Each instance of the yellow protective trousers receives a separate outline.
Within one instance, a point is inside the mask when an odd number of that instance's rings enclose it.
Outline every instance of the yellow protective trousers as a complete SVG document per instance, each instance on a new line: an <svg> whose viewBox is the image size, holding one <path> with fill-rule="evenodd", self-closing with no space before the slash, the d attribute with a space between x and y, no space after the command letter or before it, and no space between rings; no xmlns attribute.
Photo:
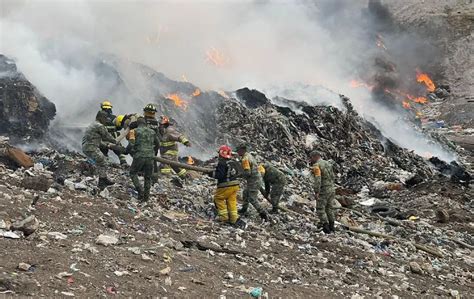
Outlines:
<svg viewBox="0 0 474 299"><path fill-rule="evenodd" d="M237 194L240 188L238 184L234 186L224 187L217 188L215 192L214 199L215 205L217 209L219 221L234 223L238 220L237 204Z"/></svg>

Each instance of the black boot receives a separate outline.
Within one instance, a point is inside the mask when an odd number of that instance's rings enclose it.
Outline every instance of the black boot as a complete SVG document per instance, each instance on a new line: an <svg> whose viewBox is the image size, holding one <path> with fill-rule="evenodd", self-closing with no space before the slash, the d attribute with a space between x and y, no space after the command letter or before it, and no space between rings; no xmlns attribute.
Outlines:
<svg viewBox="0 0 474 299"><path fill-rule="evenodd" d="M171 180L174 185L180 188L183 188L184 186L182 180L178 177L173 177L172 180Z"/></svg>
<svg viewBox="0 0 474 299"><path fill-rule="evenodd" d="M104 190L107 186L114 185L114 182L110 181L107 177L103 178L99 178L98 184L98 188L101 190Z"/></svg>
<svg viewBox="0 0 474 299"><path fill-rule="evenodd" d="M270 221L270 218L267 212L265 211L263 211L259 213L259 215L263 220L267 222Z"/></svg>
<svg viewBox="0 0 474 299"><path fill-rule="evenodd" d="M279 214L279 209L276 205L276 207L273 207L271 211L270 209L270 214Z"/></svg>
<svg viewBox="0 0 474 299"><path fill-rule="evenodd" d="M246 208L242 208L238 210L238 214L241 215L246 215L244 216L248 215L248 209Z"/></svg>
<svg viewBox="0 0 474 299"><path fill-rule="evenodd" d="M329 224L329 228L332 233L336 232L335 231L335 225L334 221L330 221Z"/></svg>
<svg viewBox="0 0 474 299"><path fill-rule="evenodd" d="M329 225L329 223L324 223L322 227L324 233L326 234L330 234L331 232Z"/></svg>
<svg viewBox="0 0 474 299"><path fill-rule="evenodd" d="M247 225L245 221L244 221L240 218L232 225L235 227L243 230L244 229L245 229Z"/></svg>

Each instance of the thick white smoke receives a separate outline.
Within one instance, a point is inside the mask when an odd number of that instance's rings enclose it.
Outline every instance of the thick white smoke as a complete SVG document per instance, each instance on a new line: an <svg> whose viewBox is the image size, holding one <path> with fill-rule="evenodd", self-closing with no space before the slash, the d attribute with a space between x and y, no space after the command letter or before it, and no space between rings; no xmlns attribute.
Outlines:
<svg viewBox="0 0 474 299"><path fill-rule="evenodd" d="M384 132L399 143L420 153L429 152L446 158L447 154L416 136L413 132L393 130L393 124L385 114L373 102L367 110L370 94L349 88L348 84L360 70L361 62L368 57L374 46L363 27L370 26L364 18L364 10L368 1L317 1L313 4L307 1L158 1L46 0L2 0L0 52L16 60L19 68L40 91L57 105L59 119L66 119L70 122L83 124L89 122L93 116L86 120L74 118L78 110L84 110L83 104L92 100L113 97L117 112L137 111L136 103L121 97L119 92L112 90L116 78L98 74L94 68L99 57L109 54L147 65L176 80L186 79L204 89L233 90L245 86L260 89L270 86L287 86L288 82L298 82L309 85L324 86L325 90L316 95L299 90L292 93L299 96L298 100L338 105L337 97L326 91L330 90L350 96L360 112L374 117L385 128ZM146 84L141 87L139 76L129 75L126 84L138 101L145 102L152 94ZM420 142L405 142L409 137ZM341 13L325 14L333 9ZM269 89L271 93L277 93L277 89ZM347 19L355 23L348 24Z"/></svg>

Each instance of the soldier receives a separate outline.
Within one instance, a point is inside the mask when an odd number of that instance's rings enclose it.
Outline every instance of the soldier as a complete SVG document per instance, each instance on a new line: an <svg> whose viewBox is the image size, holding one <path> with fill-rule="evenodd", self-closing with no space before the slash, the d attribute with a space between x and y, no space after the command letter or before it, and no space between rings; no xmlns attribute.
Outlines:
<svg viewBox="0 0 474 299"><path fill-rule="evenodd" d="M240 214L244 214L247 212L249 204L251 203L257 211L262 219L269 222L269 217L266 211L260 205L258 199L258 195L261 185L261 177L258 171L257 165L253 157L247 151L247 146L244 144L240 144L236 149L239 156L242 157L242 162L243 176L246 180L247 184L243 192L243 203L242 207L239 211Z"/></svg>
<svg viewBox="0 0 474 299"><path fill-rule="evenodd" d="M105 167L106 165L106 157L100 150L101 147L121 151L123 147L115 145L115 138L106 130L105 124L107 121L107 114L103 111L99 111L96 116L96 121L87 128L82 140L82 149L84 154L94 162L97 167L99 179L98 183L98 187L102 190L109 185L115 184L107 178Z"/></svg>
<svg viewBox="0 0 474 299"><path fill-rule="evenodd" d="M286 182L286 178L283 172L279 170L270 163L266 162L266 163L259 165L258 169L263 179L264 187L259 188L262 194L272 205L271 214L278 214L278 207L280 199L283 193Z"/></svg>
<svg viewBox="0 0 474 299"><path fill-rule="evenodd" d="M116 125L115 121L116 117L113 113L112 109L113 107L110 101L106 100L101 103L101 111L107 112L106 113L106 123L104 124L107 129L107 131L115 138L119 137L118 136L118 132L121 128L116 126ZM121 165L125 165L127 164L126 160L126 156L122 153L117 151L118 150L113 150L113 151L119 158L120 163ZM100 151L106 156L108 156L109 148L101 146Z"/></svg>
<svg viewBox="0 0 474 299"><path fill-rule="evenodd" d="M145 119L141 117L137 121L137 127L135 130L135 140L131 151L133 158L133 160L130 171L130 175L133 183L138 193L138 201L145 202L149 200L153 171L153 164L155 155L154 152L158 146L159 142L157 134L151 128L147 127ZM138 174L139 172L143 172L144 176L144 187L142 188L139 181Z"/></svg>
<svg viewBox="0 0 474 299"><path fill-rule="evenodd" d="M155 106L155 105L150 103L145 106L143 110L144 112L144 116L146 123L148 127L154 130L156 135L159 136L159 123L157 119L156 118L156 114L157 110ZM154 179L156 182L156 176L155 176L158 172L158 165L157 161L154 161L153 173L154 173ZM157 155L159 148L159 143L154 150L155 156Z"/></svg>
<svg viewBox="0 0 474 299"><path fill-rule="evenodd" d="M328 161L321 159L320 153L316 151L312 151L310 154L310 159L312 166L312 172L314 179L314 190L317 203L316 209L320 222L318 226L323 228L324 233L328 234L335 231L334 224L335 218L333 209L334 205L335 196L334 173L332 164Z"/></svg>
<svg viewBox="0 0 474 299"><path fill-rule="evenodd" d="M238 179L237 181L238 171L233 166L231 162L232 154L231 148L226 145L222 145L219 149L219 154L218 163L215 170L211 175L213 178L217 179L217 188L214 197L214 202L217 210L219 221L226 222L241 228L245 227L246 223L239 218L237 208L237 194L240 188Z"/></svg>
<svg viewBox="0 0 474 299"><path fill-rule="evenodd" d="M192 146L187 138L176 130L170 123L169 118L165 116L161 116L159 131L160 135L160 154L163 158L174 161L178 161L178 141L188 147ZM170 174L174 170L175 173L177 173L178 177L182 179L186 177L186 170L178 167L172 166L165 164L160 164L161 170L159 171L163 174Z"/></svg>

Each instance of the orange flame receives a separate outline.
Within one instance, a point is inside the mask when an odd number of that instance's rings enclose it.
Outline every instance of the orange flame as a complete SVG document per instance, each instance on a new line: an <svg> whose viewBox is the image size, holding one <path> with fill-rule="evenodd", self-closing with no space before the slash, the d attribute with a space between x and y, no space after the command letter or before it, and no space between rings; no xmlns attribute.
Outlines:
<svg viewBox="0 0 474 299"><path fill-rule="evenodd" d="M172 94L169 94L165 97L168 99L174 102L175 105L181 108L186 109L188 104L187 102L180 97L178 97L180 96L176 93Z"/></svg>
<svg viewBox="0 0 474 299"><path fill-rule="evenodd" d="M206 52L207 60L206 58L207 61L215 66L219 67L223 67L227 65L228 64L228 60L221 51L213 47Z"/></svg>
<svg viewBox="0 0 474 299"><path fill-rule="evenodd" d="M428 75L428 74L417 71L416 78L417 78L417 82L425 84L429 92L434 92L436 87L432 80L431 79Z"/></svg>
<svg viewBox="0 0 474 299"><path fill-rule="evenodd" d="M187 164L190 165L194 165L195 163L194 158L193 160L192 156L188 156L187 159Z"/></svg>
<svg viewBox="0 0 474 299"><path fill-rule="evenodd" d="M424 97L416 97L418 98L414 98L413 101L420 104L425 104L429 101Z"/></svg>
<svg viewBox="0 0 474 299"><path fill-rule="evenodd" d="M408 109L412 108L411 107L410 103L406 101L403 101L402 104L403 108Z"/></svg>
<svg viewBox="0 0 474 299"><path fill-rule="evenodd" d="M201 93L200 89L198 88L196 88L196 89L192 94L193 97L196 97L200 95Z"/></svg>

